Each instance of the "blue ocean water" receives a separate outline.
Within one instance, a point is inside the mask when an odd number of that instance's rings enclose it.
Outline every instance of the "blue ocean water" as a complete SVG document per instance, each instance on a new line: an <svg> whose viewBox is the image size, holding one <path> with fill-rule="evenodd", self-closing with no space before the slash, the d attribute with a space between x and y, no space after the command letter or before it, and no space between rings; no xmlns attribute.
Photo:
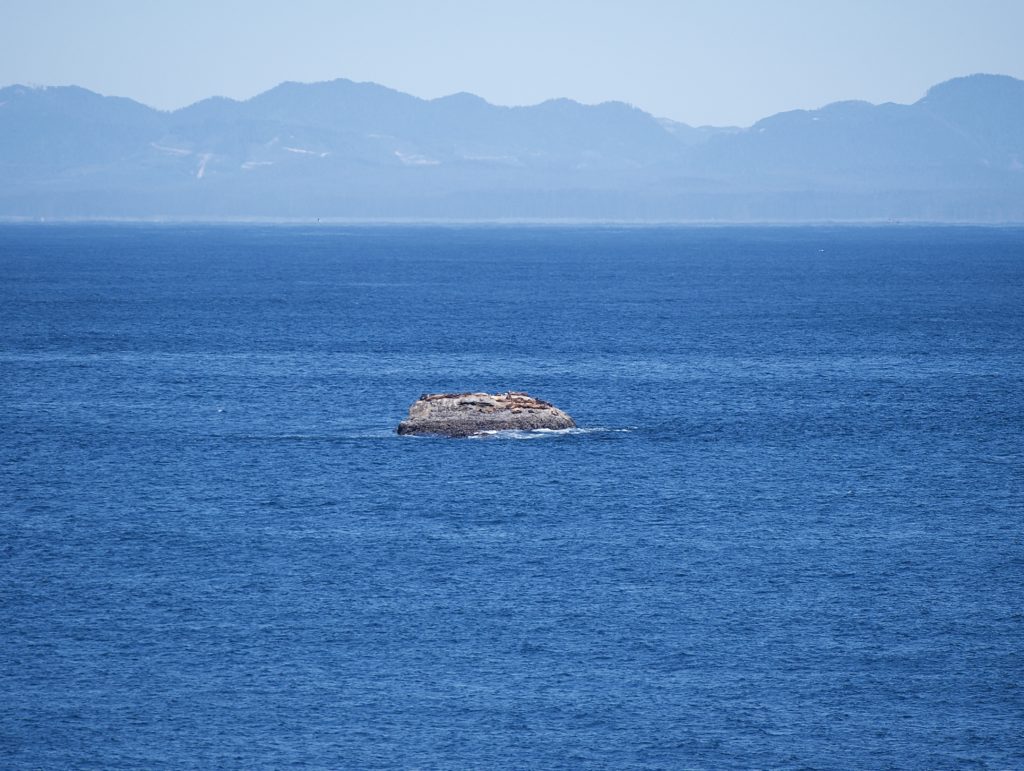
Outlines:
<svg viewBox="0 0 1024 771"><path fill-rule="evenodd" d="M6 768L701 768L1024 768L1024 230L968 228L641 228L42 225L0 226L0 765ZM580 431L454 440L395 436L394 427L421 392L523 389L572 413Z"/></svg>

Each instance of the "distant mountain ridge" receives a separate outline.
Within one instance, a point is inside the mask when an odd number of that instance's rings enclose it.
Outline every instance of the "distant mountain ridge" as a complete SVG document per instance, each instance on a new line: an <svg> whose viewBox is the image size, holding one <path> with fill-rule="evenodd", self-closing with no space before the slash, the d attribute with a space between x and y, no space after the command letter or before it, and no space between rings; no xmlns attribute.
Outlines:
<svg viewBox="0 0 1024 771"><path fill-rule="evenodd" d="M844 102L772 115L748 127L695 127L658 118L620 101L588 106L564 98L526 107L500 107L465 92L428 101L372 83L339 80L309 84L287 82L243 102L216 96L172 112L161 112L125 98L102 96L76 86L35 88L16 85L0 89L0 217L471 219L591 219L681 221L792 221L839 220L1024 221L1024 81L1000 75L973 75L936 85L914 104Z"/></svg>

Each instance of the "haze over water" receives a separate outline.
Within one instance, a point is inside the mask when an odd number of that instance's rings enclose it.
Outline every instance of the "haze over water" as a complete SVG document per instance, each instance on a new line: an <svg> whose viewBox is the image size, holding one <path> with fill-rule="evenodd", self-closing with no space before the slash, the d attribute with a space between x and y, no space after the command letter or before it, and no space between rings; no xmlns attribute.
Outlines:
<svg viewBox="0 0 1024 771"><path fill-rule="evenodd" d="M0 227L0 389L5 417L0 443L1 588L0 757L5 767L824 768L1010 768L1024 765L1020 603L1024 570L1020 531L1024 396L1024 231L1006 228L342 228L21 225ZM523 389L571 412L582 431L458 440L397 437L392 430L422 391Z"/></svg>

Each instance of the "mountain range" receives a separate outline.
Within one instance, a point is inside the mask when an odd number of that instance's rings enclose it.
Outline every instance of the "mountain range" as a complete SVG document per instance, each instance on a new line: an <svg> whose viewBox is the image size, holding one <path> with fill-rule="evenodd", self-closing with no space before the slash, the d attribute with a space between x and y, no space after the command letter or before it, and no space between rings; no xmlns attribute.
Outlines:
<svg viewBox="0 0 1024 771"><path fill-rule="evenodd" d="M172 112L159 111L129 99L103 96L75 86L0 88L0 216L7 218L358 219L557 219L661 221L924 221L1024 222L1024 81L1001 75L973 75L937 84L914 104L839 102L814 110L795 110L770 116L749 127L695 127L656 117L620 101L588 106L564 98L526 107L500 107L466 92L428 101L375 84L339 80L309 84L288 82L243 102L216 96Z"/></svg>

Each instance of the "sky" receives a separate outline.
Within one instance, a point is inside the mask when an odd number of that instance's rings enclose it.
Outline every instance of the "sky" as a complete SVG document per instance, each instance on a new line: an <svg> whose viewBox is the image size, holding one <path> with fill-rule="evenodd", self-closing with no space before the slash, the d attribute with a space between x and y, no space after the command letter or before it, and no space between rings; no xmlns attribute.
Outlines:
<svg viewBox="0 0 1024 771"><path fill-rule="evenodd" d="M407 1L387 0L274 2L218 0L0 0L0 85L79 85L107 95L127 96L160 109L175 109L215 94L244 100L285 80L312 82L342 78L379 83L427 99L467 90L499 105L522 105L565 96L586 103L622 100L656 115L696 125L747 125L782 110L817 107L839 100L914 102L933 84L961 75L984 71L1024 78L1024 0L628 0Z"/></svg>

